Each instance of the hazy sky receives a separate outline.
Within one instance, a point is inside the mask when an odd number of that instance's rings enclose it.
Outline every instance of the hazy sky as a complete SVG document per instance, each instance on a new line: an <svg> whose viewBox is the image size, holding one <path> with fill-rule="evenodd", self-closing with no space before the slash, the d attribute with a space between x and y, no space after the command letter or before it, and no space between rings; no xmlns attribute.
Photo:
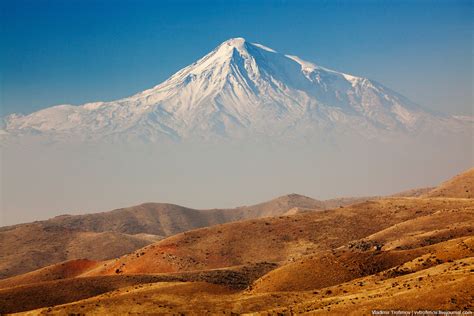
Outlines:
<svg viewBox="0 0 474 316"><path fill-rule="evenodd" d="M374 79L428 108L451 114L472 114L472 1L256 1L209 1L35 0L0 0L0 115L18 112L27 113L56 104L114 100L150 88L204 55L228 38L241 37L337 70ZM317 144L260 147L231 145L211 147L147 146L137 148L73 146L25 146L0 148L0 226L46 218L63 213L80 213L117 208L149 201L170 202L198 208L228 207L265 201L276 196L293 192L317 198L344 196L388 194L410 188L434 185L473 165L472 138L443 139L437 134L433 140L408 143L403 140L378 146L361 143L340 144L334 148Z"/></svg>
<svg viewBox="0 0 474 316"><path fill-rule="evenodd" d="M28 113L52 105L66 103L79 104L91 101L106 101L124 97L158 84L173 73L204 55L227 38L241 36L251 41L262 43L279 51L296 55L330 68L374 79L403 94L425 107L451 114L472 114L472 1L217 1L110 1L72 0L43 1L4 0L0 1L1 44L0 54L1 98L0 115L16 112Z"/></svg>

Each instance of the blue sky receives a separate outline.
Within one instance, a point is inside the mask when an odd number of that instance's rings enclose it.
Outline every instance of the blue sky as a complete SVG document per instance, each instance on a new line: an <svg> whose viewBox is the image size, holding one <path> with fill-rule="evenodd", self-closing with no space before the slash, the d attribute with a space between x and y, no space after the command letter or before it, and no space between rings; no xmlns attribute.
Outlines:
<svg viewBox="0 0 474 316"><path fill-rule="evenodd" d="M374 79L403 94L425 107L451 114L473 114L472 83L472 1L225 1L154 1L30 0L0 0L1 41L0 64L1 86L0 115L16 112L27 113L52 105L66 103L79 104L91 101L106 101L128 96L157 84L210 51L221 42L232 37L244 37L250 41L262 43L279 51L296 55L330 68Z"/></svg>

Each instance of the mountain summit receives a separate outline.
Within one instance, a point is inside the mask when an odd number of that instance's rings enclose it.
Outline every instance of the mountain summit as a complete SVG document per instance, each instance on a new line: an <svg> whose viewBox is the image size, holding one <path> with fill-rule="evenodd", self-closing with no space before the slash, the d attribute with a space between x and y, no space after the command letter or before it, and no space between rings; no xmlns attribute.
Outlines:
<svg viewBox="0 0 474 316"><path fill-rule="evenodd" d="M140 140L156 142L166 140L262 137L279 137L303 135L307 137L324 134L353 134L368 138L386 134L415 132L436 126L462 123L459 119L430 114L406 98L374 81L331 70L303 60L295 56L282 54L261 44L251 43L242 38L233 38L224 42L201 59L179 71L161 84L132 96L117 101L88 103L80 106L66 105L53 106L25 116L15 114L5 118L3 134L16 136L27 135L40 135L57 139L78 138L84 140Z"/></svg>

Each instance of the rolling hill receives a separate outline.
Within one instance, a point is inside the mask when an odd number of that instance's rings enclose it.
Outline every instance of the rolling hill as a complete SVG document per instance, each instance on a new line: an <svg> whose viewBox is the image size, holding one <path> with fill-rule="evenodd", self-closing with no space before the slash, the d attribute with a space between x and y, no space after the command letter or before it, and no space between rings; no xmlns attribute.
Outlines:
<svg viewBox="0 0 474 316"><path fill-rule="evenodd" d="M473 192L474 184L474 167L466 171L443 183L442 184L426 194L424 195L427 197L442 197L465 198L474 198L474 190Z"/></svg>
<svg viewBox="0 0 474 316"><path fill-rule="evenodd" d="M174 314L254 313L259 314L338 314L369 313L372 309L445 310L472 310L472 281L474 249L474 198L452 197L459 190L443 191L446 196L424 197L419 196L378 198L328 210L308 211L310 207L325 207L324 203L295 195L286 196L261 205L237 208L239 216L250 213L265 216L278 209L278 216L246 219L194 229L176 234L114 259L106 260L71 260L0 281L0 313L25 311L25 315L50 314L120 314L124 312ZM457 176L452 187L473 190L469 176ZM434 192L454 182L449 181L430 191ZM294 208L300 209L296 214L284 215Z"/></svg>
<svg viewBox="0 0 474 316"><path fill-rule="evenodd" d="M391 295L408 295L402 305L408 308L418 306L415 301L408 299L410 295L433 295L435 299L424 305L427 309L444 307L469 308L468 289L459 287L468 281L468 275L472 269L474 246L472 234L474 210L473 201L464 199L387 198L333 210L230 223L183 233L166 239L127 256L101 263L89 262L79 269L73 264L73 277L63 278L63 273L50 273L62 269L60 264L46 269L53 278L38 279L39 275L44 275L44 269L0 282L0 301L8 301L9 312L23 310L13 303L14 298L33 296L39 300L31 300L30 308L62 304L67 304L33 311L44 313L85 313L89 314L154 311L164 313L213 313L225 311L229 313L260 312L283 313L322 312L338 310L342 313L352 307L369 308L375 306L398 307L397 302L391 299ZM264 228L273 225L274 231L265 233L269 238L255 245L260 251L237 246L244 235L263 230L257 222L262 222ZM312 249L297 247L277 247L283 243L301 244L305 238L316 244ZM332 235L327 233L336 225L330 218L341 220L345 211L347 224ZM180 265L185 252L190 259L202 260L201 265L187 266ZM273 244L267 242L291 231L297 236ZM224 234L228 249L214 242L214 234ZM242 266L234 267L235 262L230 261L238 252L247 262ZM443 282L455 292L440 292L435 282ZM266 263L257 271L255 261L278 260L278 265ZM368 223L357 220L374 217L374 226L368 229L360 228ZM450 229L450 234L438 239L431 237L440 230ZM232 271L255 271L250 279ZM258 234L242 240L242 245L263 237ZM165 250L165 259L155 256L154 251ZM290 229L281 231L282 226L268 220L281 221ZM166 269L160 261L170 262L174 270ZM245 291L231 284L248 284ZM413 243L412 236L427 236ZM212 255L201 257L197 249L204 253L208 251ZM281 248L277 259L271 252ZM320 237L311 241L311 233ZM61 292L47 289L53 286ZM116 274L115 267L120 267L121 271ZM293 227L300 227L301 231L294 231ZM326 228L314 231L317 226ZM217 271L211 266L221 266Z"/></svg>
<svg viewBox="0 0 474 316"><path fill-rule="evenodd" d="M124 273L165 273L220 268L264 261L277 262L287 262L311 253L338 248L351 241L366 237L393 226L418 217L431 215L441 210L450 210L467 209L467 218L472 219L470 213L473 209L473 202L469 200L444 200L401 198L390 198L366 202L347 207L324 211L303 213L294 215L234 222L180 233L121 257L117 260L92 272L93 275Z"/></svg>
<svg viewBox="0 0 474 316"><path fill-rule="evenodd" d="M80 215L66 215L58 216L48 220L5 227L0 227L0 279L34 270L52 264L68 260L87 258L94 260L102 260L114 258L131 252L155 241L181 232L228 222L247 219L282 215L288 213L297 213L310 210L323 210L327 207L324 201L320 201L296 194L291 194L252 206L244 206L231 209L220 209L198 210L171 204L159 203L147 203L136 206L114 210L109 212ZM354 203L358 199L342 199L337 201L329 200L328 204L332 206Z"/></svg>

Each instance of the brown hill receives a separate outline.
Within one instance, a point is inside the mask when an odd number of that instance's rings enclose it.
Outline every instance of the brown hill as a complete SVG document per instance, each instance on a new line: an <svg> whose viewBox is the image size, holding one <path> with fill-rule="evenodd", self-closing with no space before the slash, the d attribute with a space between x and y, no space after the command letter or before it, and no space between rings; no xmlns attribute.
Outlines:
<svg viewBox="0 0 474 316"><path fill-rule="evenodd" d="M432 214L422 216L399 223L386 229L380 231L367 237L366 241L383 245L383 250L404 249L412 249L417 247L421 247L464 236L469 236L473 234L474 230L474 206L457 209L441 209Z"/></svg>
<svg viewBox="0 0 474 316"><path fill-rule="evenodd" d="M15 287L20 285L37 283L42 282L76 277L93 268L102 263L101 262L84 259L76 259L52 265L34 271L9 278L0 280L0 289L4 288Z"/></svg>
<svg viewBox="0 0 474 316"><path fill-rule="evenodd" d="M42 267L63 261L84 258L95 260L103 260L117 257L133 251L164 237L192 229L245 219L279 215L287 212L292 209L305 210L320 210L325 207L323 202L292 193L261 204L230 209L197 210L171 204L155 203L147 203L132 207L119 209L108 212L80 215L64 215L43 221L0 228L0 279L31 271Z"/></svg>
<svg viewBox="0 0 474 316"><path fill-rule="evenodd" d="M279 262L290 260L322 250L328 250L342 246L352 240L356 240L373 234L396 224L421 216L432 214L441 209L458 209L467 208L472 209L473 203L468 200L436 200L428 199L393 198L366 202L348 207L326 211L303 213L295 215L251 220L229 223L182 233L165 239L124 256L94 272L96 275L122 273L154 273L188 271L239 265L262 261Z"/></svg>
<svg viewBox="0 0 474 316"><path fill-rule="evenodd" d="M325 315L369 315L373 309L411 310L472 310L472 270L474 266L474 257L438 264L413 273L397 275L387 279L384 275L372 275L315 291L289 292L280 292L253 294L233 291L224 287L203 282L162 282L124 287L111 292L71 303L32 311L24 315L61 314L59 315L75 314L98 315L131 313L136 314L153 313L161 315L171 315L235 314L256 313L266 315L318 314Z"/></svg>
<svg viewBox="0 0 474 316"><path fill-rule="evenodd" d="M474 168L472 168L446 181L440 185L436 187L431 187L411 189L407 190L391 195L393 197L440 197L463 198L474 198Z"/></svg>
<svg viewBox="0 0 474 316"><path fill-rule="evenodd" d="M330 286L382 271L418 257L418 263L425 266L431 261L442 260L440 261L453 260L474 256L474 250L464 245L474 245L474 238L465 236L472 236L474 229L474 204L468 207L456 208L442 208L431 214L426 215L403 221L357 241L352 241L346 246L334 250L305 257L276 269L263 277L254 285L254 292L295 291L315 289ZM425 260L424 254L430 254L431 260Z"/></svg>
<svg viewBox="0 0 474 316"><path fill-rule="evenodd" d="M305 257L276 269L270 272L254 283L252 293L291 291L303 291L319 289L332 286L358 278L378 273L384 271L385 276L395 276L401 274L411 273L448 260L456 260L474 256L474 249L470 249L466 244L474 244L474 237L467 238L463 237L432 245L404 250L375 251L372 247L367 250L344 248L330 252L326 252Z"/></svg>
<svg viewBox="0 0 474 316"><path fill-rule="evenodd" d="M273 216L278 216L295 207L317 210L325 209L324 202L300 195L290 194L257 205L237 207L232 209L221 209L199 210L172 204L162 203L146 203L130 207L118 209L112 211L80 215L61 215L45 221L35 222L47 228L52 227L60 227L64 229L81 231L100 232L110 231L132 235L142 233L165 237L181 232L197 228L210 226L227 222L245 219ZM0 232L23 225L19 225L0 228Z"/></svg>
<svg viewBox="0 0 474 316"><path fill-rule="evenodd" d="M16 226L9 230L0 232L0 278L11 276L30 271L59 262L80 258L87 258L93 260L102 260L117 257L153 242L149 237L135 236L113 232L104 232L100 233L75 231L58 226L45 226L38 223L29 224Z"/></svg>
<svg viewBox="0 0 474 316"><path fill-rule="evenodd" d="M442 197L463 198L467 198L471 199L474 198L474 167L468 170L443 183L423 196L430 197Z"/></svg>
<svg viewBox="0 0 474 316"><path fill-rule="evenodd" d="M48 221L0 229L0 237L8 243L7 254L14 254L12 246L19 240L29 253L24 259L58 260L65 254L78 255L107 247L111 249L124 240L149 242L167 234L175 234L115 259L104 261L78 260L68 261L0 281L0 313L32 310L30 314L119 314L128 313L185 314L194 315L223 313L302 314L350 314L370 313L372 309L447 310L472 309L472 275L474 264L474 200L463 195L470 192L472 176L470 170L429 192L434 197L420 197L425 190L415 190L401 194L409 197L374 198L344 207L339 205L358 201L353 199L337 199L323 202L297 195L288 195L262 204L231 209L195 210L168 204L144 204L137 207L76 217L63 216ZM15 265L15 255L9 257L11 266ZM37 254L33 251L39 246L44 247ZM180 233L181 226L191 230ZM324 210L331 205L334 209Z"/></svg>
<svg viewBox="0 0 474 316"><path fill-rule="evenodd" d="M435 189L435 187L429 187L425 188L419 188L407 190L397 193L392 195L392 197L421 197L425 195Z"/></svg>
<svg viewBox="0 0 474 316"><path fill-rule="evenodd" d="M412 311L421 310L468 311L473 309L472 294L474 287L472 280L472 270L474 266L474 257L442 263L413 273L400 274L391 278L386 278L385 276L373 275L361 278L317 291L308 292L313 295L305 297L299 292L301 298L294 300L292 305L281 308L266 309L265 313L272 314L298 314L307 313L313 315L370 315L372 310L397 310Z"/></svg>
<svg viewBox="0 0 474 316"><path fill-rule="evenodd" d="M47 221L47 225L59 226L71 229L100 232L107 231L114 231L129 234L143 233L161 236L170 236L185 231L234 221L283 215L290 210L297 208L303 210L321 210L348 205L367 200L367 197L355 198L343 198L321 201L297 194L288 194L265 202L250 206L244 206L228 209L219 209L199 210L166 203L146 203L136 206L119 209L108 212L80 215L67 215L59 216Z"/></svg>
<svg viewBox="0 0 474 316"><path fill-rule="evenodd" d="M6 306L4 311L16 311L71 302L76 302L34 312L48 313L119 314L125 311L140 313L147 311L168 314L211 314L219 312L237 313L266 311L289 313L301 313L305 311L325 311L340 308L338 301L343 301L345 307L370 301L381 295L390 303L390 298L380 291L400 282L413 289L420 284L426 285L419 295L433 294L430 282L415 282L404 279L405 275L419 275L423 278L433 278L432 273L437 275L437 281L449 281L437 272L425 272L449 261L472 256L474 243L472 236L474 204L470 199L455 199L387 198L321 212L304 212L293 215L249 220L203 228L178 234L119 258L78 268L67 263L1 281L0 305ZM450 300L453 293L444 293L428 306L436 308L445 306L442 300ZM466 306L465 296L454 293L461 306ZM448 263L445 269L452 269L448 274L457 273L458 266ZM18 304L18 299L30 297L28 307ZM240 291L258 276L250 291ZM463 267L461 275L456 277L465 281L465 274L470 272ZM356 302L350 299L350 294L357 298ZM258 265L263 261L275 262ZM452 290L460 290L457 284ZM281 267L274 270L277 262ZM414 296L418 292L407 292Z"/></svg>
<svg viewBox="0 0 474 316"><path fill-rule="evenodd" d="M0 314L24 311L47 306L59 305L84 299L126 287L132 286L136 289L141 288L147 283L170 282L205 282L218 285L221 293L232 293L246 288L254 281L275 267L270 264L259 264L250 266L174 274L136 275L121 275L90 277L75 277L81 271L87 270L97 263L84 261L77 262L68 262L23 275L0 281ZM42 273L47 277L39 279Z"/></svg>

